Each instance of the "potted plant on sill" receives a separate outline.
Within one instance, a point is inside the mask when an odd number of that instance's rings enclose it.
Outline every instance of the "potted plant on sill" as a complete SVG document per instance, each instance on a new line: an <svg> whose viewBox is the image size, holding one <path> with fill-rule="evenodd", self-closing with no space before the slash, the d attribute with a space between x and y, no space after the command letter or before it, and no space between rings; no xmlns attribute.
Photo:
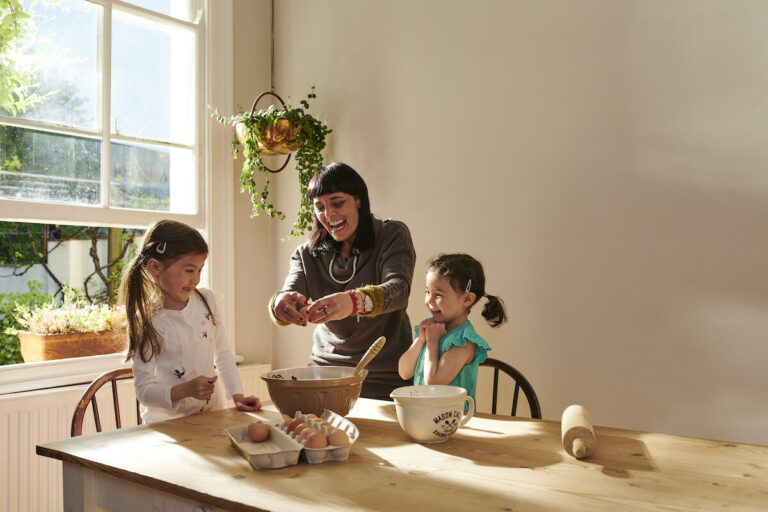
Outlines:
<svg viewBox="0 0 768 512"><path fill-rule="evenodd" d="M52 299L41 306L28 307L22 304L17 305L15 317L18 322L25 330L14 330L19 338L22 358L27 362L40 361L116 353L124 351L127 346L126 321L125 309L106 304L90 304L73 289L65 287L64 300L61 306L56 307Z"/></svg>
<svg viewBox="0 0 768 512"><path fill-rule="evenodd" d="M290 235L298 237L312 228L313 219L312 206L306 195L308 184L313 175L321 169L323 163L321 151L326 147L325 138L332 131L323 123L307 112L309 108L309 100L316 98L313 85L306 99L300 101L301 108L284 103L280 97L269 91L258 96L250 112L243 112L230 116L222 116L215 109L213 115L219 123L233 125L235 134L232 142L233 156L237 158L240 143L244 160L241 175L241 192L248 192L253 206L251 216L258 216L261 209L270 216L283 220L286 216L269 201L269 174L281 171L287 164L292 152L296 153L296 170L298 174L300 194L300 202L296 221L291 228ZM285 155L289 155L281 168L274 170L267 167L263 160L264 155ZM258 100L267 94L275 96L282 105L282 109L271 105L267 108L255 111ZM264 173L266 178L263 190L259 194L254 177L255 170Z"/></svg>

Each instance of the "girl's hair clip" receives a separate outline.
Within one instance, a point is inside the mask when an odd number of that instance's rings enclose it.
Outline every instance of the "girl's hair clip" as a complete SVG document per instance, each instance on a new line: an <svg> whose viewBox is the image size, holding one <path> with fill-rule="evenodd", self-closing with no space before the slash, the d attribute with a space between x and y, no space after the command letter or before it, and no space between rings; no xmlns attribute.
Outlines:
<svg viewBox="0 0 768 512"><path fill-rule="evenodd" d="M166 242L163 242L157 246L156 251L159 254L164 254L164 253L166 250Z"/></svg>
<svg viewBox="0 0 768 512"><path fill-rule="evenodd" d="M465 289L465 293L466 293L470 292L472 283L471 277L468 281L468 282Z"/></svg>

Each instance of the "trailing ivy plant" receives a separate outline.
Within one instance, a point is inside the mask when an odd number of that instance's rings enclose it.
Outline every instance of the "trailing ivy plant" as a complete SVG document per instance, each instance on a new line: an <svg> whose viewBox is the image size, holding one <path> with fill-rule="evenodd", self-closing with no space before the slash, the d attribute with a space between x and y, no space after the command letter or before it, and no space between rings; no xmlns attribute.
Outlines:
<svg viewBox="0 0 768 512"><path fill-rule="evenodd" d="M271 203L269 197L270 173L262 159L263 148L258 141L268 126L275 126L281 118L287 120L297 129L296 140L297 147L295 157L300 189L300 202L296 221L291 228L290 235L298 238L306 231L311 231L313 223L313 207L307 196L307 189L310 179L323 167L322 152L326 145L326 137L332 131L323 123L308 113L310 100L316 98L313 85L306 99L300 101L301 108L286 104L283 109L271 105L254 113L242 111L233 116L222 116L215 109L213 116L219 123L235 126L239 123L244 123L242 152L244 160L241 175L241 192L248 192L253 206L251 216L258 216L261 209L270 216L285 220L285 215ZM255 169L265 174L265 185L259 193L254 177ZM232 140L233 156L237 157L239 149L239 142L236 134Z"/></svg>

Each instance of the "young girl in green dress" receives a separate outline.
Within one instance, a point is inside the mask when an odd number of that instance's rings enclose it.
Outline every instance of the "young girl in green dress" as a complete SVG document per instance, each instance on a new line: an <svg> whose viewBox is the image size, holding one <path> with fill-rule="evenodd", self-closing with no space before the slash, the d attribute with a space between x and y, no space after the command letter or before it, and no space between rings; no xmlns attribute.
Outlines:
<svg viewBox="0 0 768 512"><path fill-rule="evenodd" d="M441 254L429 263L426 278L426 288L425 303L432 316L414 327L416 338L410 347L399 359L398 370L402 379L413 379L414 385L427 384L449 384L465 388L474 400L479 365L486 360L490 345L477 334L468 317L471 308L481 298L487 298L487 303L483 306L482 315L492 327L498 327L507 320L503 303L499 297L488 295L485 290L485 278L482 266L477 260L466 254Z"/></svg>

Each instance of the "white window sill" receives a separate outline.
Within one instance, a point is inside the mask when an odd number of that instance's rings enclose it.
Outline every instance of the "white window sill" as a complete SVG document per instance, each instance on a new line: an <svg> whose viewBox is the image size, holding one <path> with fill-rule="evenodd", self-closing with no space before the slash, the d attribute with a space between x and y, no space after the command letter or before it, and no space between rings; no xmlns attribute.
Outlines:
<svg viewBox="0 0 768 512"><path fill-rule="evenodd" d="M15 393L85 383L89 383L95 378L105 372L117 368L130 366L130 363L123 362L125 354L109 354L89 357L27 363L18 365L0 366L0 394Z"/></svg>
<svg viewBox="0 0 768 512"><path fill-rule="evenodd" d="M105 355L28 363L17 365L0 366L0 395L60 387L79 384L89 383L104 372L123 367L129 367L132 363L124 361L124 354L111 354ZM244 356L235 354L236 363L240 364L244 362Z"/></svg>

